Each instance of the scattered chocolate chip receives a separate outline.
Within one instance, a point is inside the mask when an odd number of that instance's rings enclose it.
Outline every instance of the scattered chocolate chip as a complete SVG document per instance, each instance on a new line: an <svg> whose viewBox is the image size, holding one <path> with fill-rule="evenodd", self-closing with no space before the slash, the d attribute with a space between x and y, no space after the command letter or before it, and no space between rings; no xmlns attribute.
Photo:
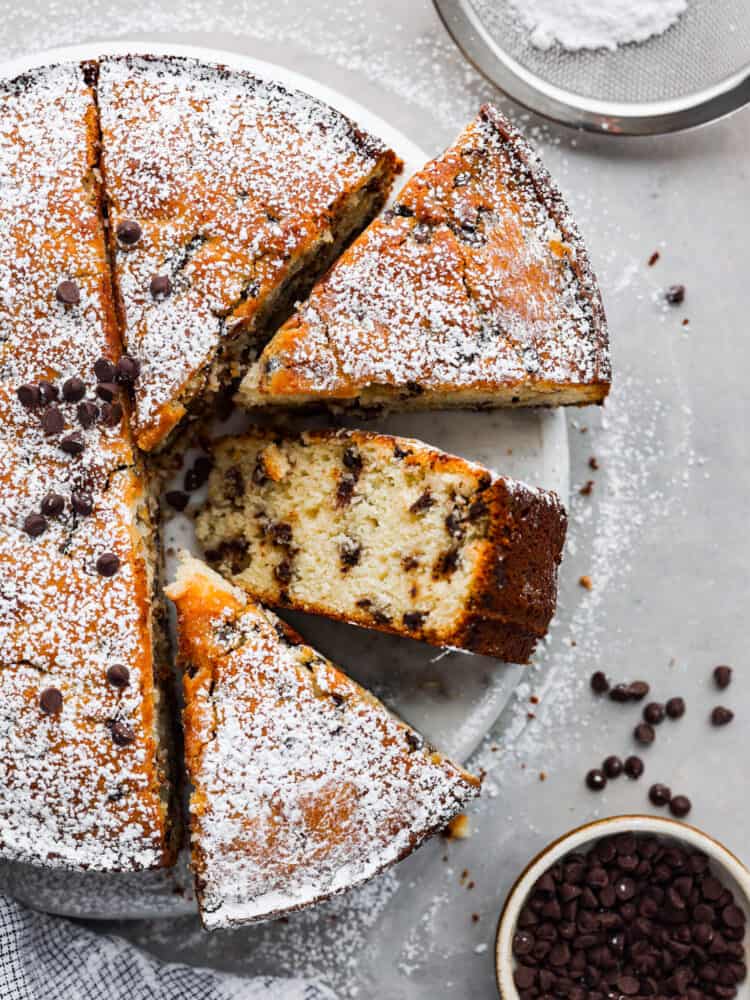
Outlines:
<svg viewBox="0 0 750 1000"><path fill-rule="evenodd" d="M609 682L603 671L597 671L592 674L590 681L591 689L597 694L605 694L609 689Z"/></svg>
<svg viewBox="0 0 750 1000"><path fill-rule="evenodd" d="M598 769L591 769L587 774L585 779L587 787L593 791L601 791L606 787L607 779L603 771Z"/></svg>
<svg viewBox="0 0 750 1000"><path fill-rule="evenodd" d="M116 664L109 667L107 671L107 679L112 686L122 689L128 687L130 680L130 674L128 668L120 664Z"/></svg>
<svg viewBox="0 0 750 1000"><path fill-rule="evenodd" d="M96 561L96 569L99 574L104 577L113 577L118 571L120 567L120 560L115 553L105 552L100 555Z"/></svg>
<svg viewBox="0 0 750 1000"><path fill-rule="evenodd" d="M630 700L630 696L627 684L618 683L609 690L609 698L613 701L620 703L624 703Z"/></svg>
<svg viewBox="0 0 750 1000"><path fill-rule="evenodd" d="M158 299L163 299L169 296L172 291L172 282L168 275L155 275L151 277L150 286L150 292L153 298Z"/></svg>
<svg viewBox="0 0 750 1000"><path fill-rule="evenodd" d="M93 401L84 401L78 404L76 413L78 422L82 427L87 428L91 427L96 421L99 415L99 408Z"/></svg>
<svg viewBox="0 0 750 1000"><path fill-rule="evenodd" d="M114 381L116 374L116 368L113 362L109 358L101 357L94 363L93 370L98 382L103 383L110 383Z"/></svg>
<svg viewBox="0 0 750 1000"><path fill-rule="evenodd" d="M51 405L45 411L42 418L42 428L46 436L53 436L61 433L65 425L64 417L60 409L55 405Z"/></svg>
<svg viewBox="0 0 750 1000"><path fill-rule="evenodd" d="M654 806L662 807L668 804L671 799L671 791L665 784L655 783L649 788L649 799Z"/></svg>
<svg viewBox="0 0 750 1000"><path fill-rule="evenodd" d="M643 745L649 745L653 743L655 738L655 732L652 726L648 723L642 722L635 727L633 734L636 741Z"/></svg>
<svg viewBox="0 0 750 1000"><path fill-rule="evenodd" d="M135 734L132 728L126 724L120 721L112 721L109 726L113 742L117 745L123 747L132 744L135 740Z"/></svg>
<svg viewBox="0 0 750 1000"><path fill-rule="evenodd" d="M18 387L17 392L17 396L21 404L27 409L31 409L41 404L41 393L38 386L32 383L27 383Z"/></svg>
<svg viewBox="0 0 750 1000"><path fill-rule="evenodd" d="M608 779L614 779L621 775L623 771L623 762L617 755L611 755L606 758L602 765L602 770Z"/></svg>
<svg viewBox="0 0 750 1000"><path fill-rule="evenodd" d="M123 354L117 363L116 368L116 381L121 384L128 385L132 385L138 378L140 374L141 366L138 360L127 354Z"/></svg>
<svg viewBox="0 0 750 1000"><path fill-rule="evenodd" d="M68 306L78 305L80 302L80 292L77 283L71 280L64 280L57 286L56 293L56 298L59 303Z"/></svg>
<svg viewBox="0 0 750 1000"><path fill-rule="evenodd" d="M40 514L34 513L28 515L24 518L23 527L24 532L31 537L38 537L46 531L48 525L45 517Z"/></svg>
<svg viewBox="0 0 750 1000"><path fill-rule="evenodd" d="M415 752L422 749L424 746L424 739L417 733L413 731L407 730L406 735L406 740L411 752Z"/></svg>
<svg viewBox="0 0 750 1000"><path fill-rule="evenodd" d="M42 403L46 404L58 401L60 395L58 387L53 383L47 380L40 380L38 384Z"/></svg>
<svg viewBox="0 0 750 1000"><path fill-rule="evenodd" d="M646 697L650 691L650 687L648 683L644 681L635 681L627 685L627 689L630 700L639 701Z"/></svg>
<svg viewBox="0 0 750 1000"><path fill-rule="evenodd" d="M651 702L644 707L643 713L643 717L646 722L652 725L658 725L665 719L665 707L661 703Z"/></svg>
<svg viewBox="0 0 750 1000"><path fill-rule="evenodd" d="M593 480L587 480L579 489L579 494L587 496L591 495L595 484Z"/></svg>
<svg viewBox="0 0 750 1000"><path fill-rule="evenodd" d="M65 401L71 403L77 402L84 398L86 390L86 386L82 379L75 376L68 379L63 383L62 390L62 394Z"/></svg>
<svg viewBox="0 0 750 1000"><path fill-rule="evenodd" d="M682 818L688 814L692 808L692 804L689 798L683 795L678 795L671 798L669 805L670 810L675 817Z"/></svg>
<svg viewBox="0 0 750 1000"><path fill-rule="evenodd" d="M111 402L116 399L119 393L119 388L117 384L113 382L99 382L96 387L96 393L99 398L107 402Z"/></svg>
<svg viewBox="0 0 750 1000"><path fill-rule="evenodd" d="M142 230L139 224L134 220L121 220L116 227L116 234L118 242L125 246L133 246L138 243L142 235Z"/></svg>
<svg viewBox="0 0 750 1000"><path fill-rule="evenodd" d="M726 725L732 721L734 717L734 713L728 708L721 706L717 706L712 710L710 718L711 724L714 726L722 726Z"/></svg>
<svg viewBox="0 0 750 1000"><path fill-rule="evenodd" d="M60 448L66 453L74 456L79 455L85 450L85 443L81 434L76 431L60 439Z"/></svg>
<svg viewBox="0 0 750 1000"><path fill-rule="evenodd" d="M167 503L174 509L178 511L184 511L186 508L190 498L188 493L181 490L172 490L166 492L165 497Z"/></svg>
<svg viewBox="0 0 750 1000"><path fill-rule="evenodd" d="M277 580L283 584L286 584L290 582L292 578L292 566L290 561L284 558L274 569L274 575Z"/></svg>
<svg viewBox="0 0 750 1000"><path fill-rule="evenodd" d="M686 708L684 699L680 697L673 697L666 702L665 709L667 716L672 719L680 719L685 713Z"/></svg>
<svg viewBox="0 0 750 1000"><path fill-rule="evenodd" d="M40 507L41 513L47 517L57 517L63 513L65 504L64 497L61 495L50 491L42 500Z"/></svg>
<svg viewBox="0 0 750 1000"><path fill-rule="evenodd" d="M665 293L665 298L668 303L672 305L679 305L683 303L685 299L686 290L684 284L675 284L668 288Z"/></svg>
<svg viewBox="0 0 750 1000"><path fill-rule="evenodd" d="M644 772L645 767L642 759L636 755L632 755L627 757L624 763L624 772L631 779L636 780L641 777Z"/></svg>
<svg viewBox="0 0 750 1000"><path fill-rule="evenodd" d="M100 416L100 420L103 425L109 427L115 427L119 425L123 416L123 410L122 405L118 402L109 403L105 402L101 405Z"/></svg>
<svg viewBox="0 0 750 1000"><path fill-rule="evenodd" d="M427 510L434 506L436 502L428 488L413 502L409 509L411 513L419 513Z"/></svg>
<svg viewBox="0 0 750 1000"><path fill-rule="evenodd" d="M661 257L659 251L654 251L650 256L648 260L648 266L653 267Z"/></svg>
<svg viewBox="0 0 750 1000"><path fill-rule="evenodd" d="M411 612L403 613L403 623L405 627L411 630L418 630L423 624L426 616L424 612L418 611Z"/></svg>
<svg viewBox="0 0 750 1000"><path fill-rule="evenodd" d="M74 512L81 516L88 516L92 513L93 507L93 498L88 494L81 491L74 491L71 496L71 506Z"/></svg>
<svg viewBox="0 0 750 1000"><path fill-rule="evenodd" d="M39 697L39 706L41 711L47 715L59 715L63 706L63 696L60 690L54 687L49 687L42 691Z"/></svg>
<svg viewBox="0 0 750 1000"><path fill-rule="evenodd" d="M721 665L714 668L713 676L716 686L721 689L725 689L730 685L732 677L732 671L731 667L725 665Z"/></svg>
<svg viewBox="0 0 750 1000"><path fill-rule="evenodd" d="M343 451L342 461L346 468L354 472L360 472L363 465L363 461L360 452L353 446L349 446Z"/></svg>

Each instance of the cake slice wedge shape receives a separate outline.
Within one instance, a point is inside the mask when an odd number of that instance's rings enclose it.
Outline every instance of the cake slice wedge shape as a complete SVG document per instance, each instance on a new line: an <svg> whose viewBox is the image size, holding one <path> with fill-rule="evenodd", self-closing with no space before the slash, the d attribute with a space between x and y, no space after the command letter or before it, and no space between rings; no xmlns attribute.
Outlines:
<svg viewBox="0 0 750 1000"><path fill-rule="evenodd" d="M602 403L611 384L607 328L600 294L582 238L560 193L529 144L497 110L487 104L447 150L411 178L391 208L369 226L314 288L309 298L281 328L243 380L238 398L245 406L326 404L369 411L383 409L467 408Z"/></svg>
<svg viewBox="0 0 750 1000"><path fill-rule="evenodd" d="M185 58L131 55L101 59L97 89L102 141L102 166L108 198L111 245L120 320L127 351L142 363L135 393L135 435L138 446L148 451L162 447L182 418L209 410L212 399L239 375L243 365L347 244L382 207L401 162L392 152L337 111L311 97L241 71Z"/></svg>
<svg viewBox="0 0 750 1000"><path fill-rule="evenodd" d="M184 671L184 722L187 771L192 787L190 806L192 860L202 920L207 929L230 927L274 917L315 903L364 882L413 851L428 835L442 829L479 791L479 780L429 746L421 736L309 646L285 623L194 558L183 554L176 580L166 591L177 607L180 660Z"/></svg>
<svg viewBox="0 0 750 1000"><path fill-rule="evenodd" d="M215 444L207 500L195 523L209 565L264 603L314 613L446 647L457 647L524 664L545 632L556 606L557 576L566 530L566 513L556 494L526 485L416 440L364 431L322 430L294 434L256 427L241 436L224 438Z"/></svg>

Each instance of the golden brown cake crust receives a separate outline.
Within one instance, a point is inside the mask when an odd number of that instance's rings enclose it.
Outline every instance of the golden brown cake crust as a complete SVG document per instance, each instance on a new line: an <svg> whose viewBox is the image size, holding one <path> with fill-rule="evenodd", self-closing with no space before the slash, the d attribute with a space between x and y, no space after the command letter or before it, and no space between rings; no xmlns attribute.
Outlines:
<svg viewBox="0 0 750 1000"><path fill-rule="evenodd" d="M191 799L192 856L202 920L209 929L269 919L316 902L363 882L411 852L430 834L440 829L478 793L479 781L426 744L422 738L310 647L289 627L193 558L185 558L168 593L177 606L180 656L184 669L186 758L193 791Z"/></svg>
<svg viewBox="0 0 750 1000"><path fill-rule="evenodd" d="M512 662L527 662L539 638L544 636L555 609L558 571L568 520L557 495L493 474L486 469L413 440L362 431L308 431L298 437L256 427L246 435L221 440L216 445L208 499L195 524L208 561L239 586L265 602L343 620L438 645L464 648ZM333 533L347 534L347 506L341 507L338 496L342 480L347 478L347 452L354 450L359 464L350 504L356 504L358 490L367 501L366 473L375 470L386 478L390 465L436 476L435 482L446 481L445 492L459 493L460 506L449 510L441 537L443 558L453 556L455 566L472 560L464 597L448 622L435 623L436 612L455 597L442 572L432 570L432 585L443 588L434 609L425 615L397 612L375 596L379 589L392 593L393 563L388 563L388 585L363 581L361 590L337 607L335 575L327 598L312 598L309 584L299 583L295 574L295 502L288 522L292 537L285 549L275 542L273 524L258 536L259 518L263 518L264 498L275 493L265 455L273 450L282 489L286 483L284 468L304 468L305 482L316 485L314 505L331 498L325 513ZM409 538L419 530L420 486L415 494L403 498L395 494L389 508L402 528L403 548L396 539L397 555L407 555ZM321 472L315 464L316 446L334 442L339 448L340 473L327 463ZM360 549L382 555L384 530L376 525L368 536L357 538ZM238 471L250 456L263 455L262 477ZM320 561L319 576L325 580L337 569L326 564L321 537L315 541ZM256 561L277 558L272 579L255 573ZM433 495L421 506L441 510ZM341 580L349 582L354 571L343 566ZM413 588L413 608L420 608L421 595ZM316 575L314 553L303 556ZM423 572L400 561L405 574Z"/></svg>
<svg viewBox="0 0 750 1000"><path fill-rule="evenodd" d="M148 451L160 446L184 415L219 391L218 379L236 379L253 339L269 335L268 322L282 321L339 250L382 206L401 163L393 153L336 111L311 97L240 71L183 58L132 55L101 60L98 88L105 175L120 313L127 349L142 360L142 372L136 389L135 432L138 445ZM138 224L140 236L122 234L122 224ZM153 277L169 281L169 290L153 291Z"/></svg>
<svg viewBox="0 0 750 1000"><path fill-rule="evenodd" d="M469 406L584 404L604 400L610 383L607 329L600 294L583 242L558 189L525 140L497 110L487 104L444 154L429 163L406 184L393 208L372 223L315 288L309 299L276 335L242 384L238 399L249 406L330 401L351 406L405 408Z"/></svg>
<svg viewBox="0 0 750 1000"><path fill-rule="evenodd" d="M115 871L155 867L171 862L173 852L156 737L152 589L150 556L140 532L150 530L145 484L128 436L126 412L103 421L103 401L95 396L94 363L103 357L116 360L119 353L96 176L97 140L96 109L89 81L93 68L60 64L0 84L0 323L3 336L0 371L0 705L0 856L34 864ZM66 399L62 387L71 377L83 380L83 398ZM115 575L105 576L96 566L106 552L119 560ZM128 686L112 684L107 673L114 666L128 668ZM72 281L79 302L59 302L59 285ZM84 426L77 415L81 402L94 407L95 421ZM39 394L35 405L22 405L20 387ZM43 517L44 498L53 508Z"/></svg>

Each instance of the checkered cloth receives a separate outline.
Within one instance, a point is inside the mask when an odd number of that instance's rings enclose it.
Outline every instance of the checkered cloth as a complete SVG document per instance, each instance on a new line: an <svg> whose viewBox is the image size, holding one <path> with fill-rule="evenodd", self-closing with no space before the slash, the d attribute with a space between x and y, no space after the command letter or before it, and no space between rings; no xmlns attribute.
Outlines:
<svg viewBox="0 0 750 1000"><path fill-rule="evenodd" d="M336 1000L325 986L296 979L256 978L244 980L212 970L158 962L123 940L107 935L100 935L67 920L28 910L7 896L0 895L0 999L5 1000Z"/></svg>

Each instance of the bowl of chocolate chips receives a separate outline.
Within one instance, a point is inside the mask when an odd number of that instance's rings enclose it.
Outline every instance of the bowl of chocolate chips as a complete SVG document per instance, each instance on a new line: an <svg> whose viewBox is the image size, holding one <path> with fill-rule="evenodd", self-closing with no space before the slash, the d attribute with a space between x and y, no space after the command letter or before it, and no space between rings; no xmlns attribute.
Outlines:
<svg viewBox="0 0 750 1000"><path fill-rule="evenodd" d="M500 918L496 943L496 974L502 1000L551 1000L560 996L572 1000L638 1000L642 998L696 1000L750 998L750 985L746 980L746 918L750 910L750 872L727 848L700 830L672 819L628 815L609 818L577 828L551 844L526 867L512 887Z"/></svg>

